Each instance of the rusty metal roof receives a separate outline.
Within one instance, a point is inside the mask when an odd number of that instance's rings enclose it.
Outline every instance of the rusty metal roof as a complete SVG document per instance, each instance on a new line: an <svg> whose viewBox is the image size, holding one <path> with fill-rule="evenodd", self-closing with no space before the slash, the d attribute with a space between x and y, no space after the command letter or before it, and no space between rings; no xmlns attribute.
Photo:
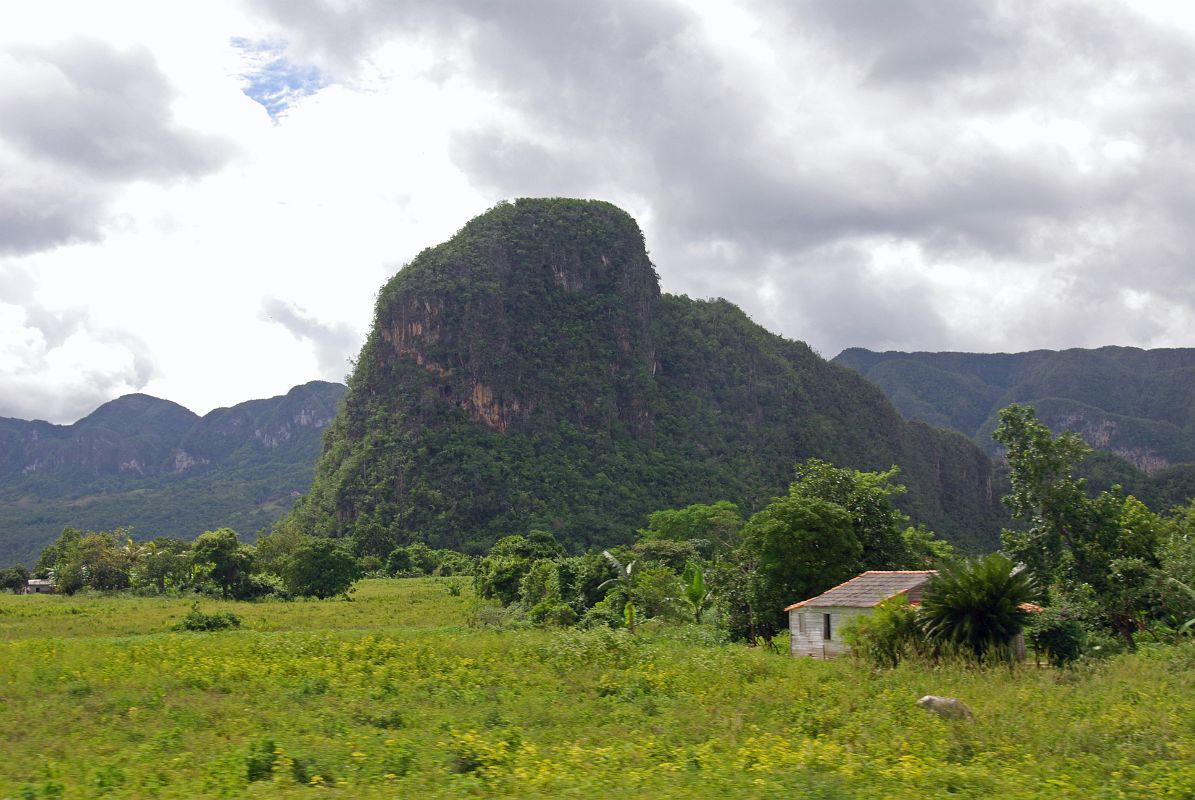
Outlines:
<svg viewBox="0 0 1195 800"><path fill-rule="evenodd" d="M935 570L917 571L868 571L817 596L786 607L785 611L806 607L842 607L869 608L899 594L907 594L910 603L918 603L925 583L936 574Z"/></svg>

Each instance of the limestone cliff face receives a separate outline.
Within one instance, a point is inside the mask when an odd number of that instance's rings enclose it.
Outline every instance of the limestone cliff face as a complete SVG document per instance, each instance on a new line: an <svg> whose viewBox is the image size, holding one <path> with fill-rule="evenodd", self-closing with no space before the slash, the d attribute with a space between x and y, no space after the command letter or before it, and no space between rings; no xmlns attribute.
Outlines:
<svg viewBox="0 0 1195 800"><path fill-rule="evenodd" d="M395 359L419 366L436 386L441 402L461 408L473 421L502 433L540 414L565 419L583 428L626 423L638 434L649 434L652 426L649 400L634 385L653 370L652 309L659 292L656 274L644 250L641 232L629 216L609 204L579 201L544 204L524 201L499 207L471 223L450 244L424 252L384 288L378 302L374 333L363 356L360 378L370 396L386 395L392 372L386 362ZM560 383L562 366L579 379L575 387Z"/></svg>
<svg viewBox="0 0 1195 800"><path fill-rule="evenodd" d="M702 302L662 295L639 228L625 212L603 202L551 199L502 204L465 225L451 240L421 253L383 287L378 296L373 329L359 357L342 410L328 429L311 492L297 504L291 519L306 531L367 541L377 549L412 540L477 551L504 535L537 527L551 530L574 548L625 541L652 510L731 498L749 513L786 487L795 460L816 455L844 465L885 469L895 463L915 464L906 477L924 521L942 530L952 523L990 545L1000 512L991 490L990 461L971 444L933 429L915 433L876 388L852 372L830 365L803 344L771 335L726 301Z"/></svg>

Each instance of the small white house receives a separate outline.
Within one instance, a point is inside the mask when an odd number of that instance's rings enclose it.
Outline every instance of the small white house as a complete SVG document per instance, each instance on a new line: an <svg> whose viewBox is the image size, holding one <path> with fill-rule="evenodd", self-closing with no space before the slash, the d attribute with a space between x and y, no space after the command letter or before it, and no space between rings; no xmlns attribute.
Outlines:
<svg viewBox="0 0 1195 800"><path fill-rule="evenodd" d="M49 579L40 579L34 578L27 581L24 594L54 593L55 589L54 583Z"/></svg>
<svg viewBox="0 0 1195 800"><path fill-rule="evenodd" d="M817 596L786 607L790 624L790 651L793 656L803 656L827 659L849 652L849 647L842 638L841 629L852 618L870 613L879 604L898 595L905 595L910 605L920 606L924 586L937 573L936 569L920 571L868 571ZM1011 643L1014 658L1022 662L1025 657L1025 641L1023 633L1018 633ZM1019 608L1030 613L1041 612L1041 607L1032 603L1022 603Z"/></svg>
<svg viewBox="0 0 1195 800"><path fill-rule="evenodd" d="M817 596L791 605L785 609L789 615L791 643L790 649L792 656L830 658L849 652L849 646L843 641L841 633L843 627L851 618L872 613L873 608L884 601L901 594L906 595L910 603L919 604L924 586L937 571L868 571Z"/></svg>

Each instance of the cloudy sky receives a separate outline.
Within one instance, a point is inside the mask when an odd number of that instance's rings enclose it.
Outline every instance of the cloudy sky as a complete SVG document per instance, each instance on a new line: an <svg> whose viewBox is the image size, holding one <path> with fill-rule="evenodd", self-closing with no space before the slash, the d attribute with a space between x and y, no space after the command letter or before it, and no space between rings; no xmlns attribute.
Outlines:
<svg viewBox="0 0 1195 800"><path fill-rule="evenodd" d="M733 300L770 330L808 342L828 358L845 348L1001 351L1119 344L1146 347L1195 346L1195 24L1187 3L923 0L620 0L493 2L482 0L233 0L191 3L41 1L0 6L0 415L70 422L119 394L140 391L175 400L201 413L318 378L342 380L368 328L376 290L401 265L501 199L538 195L596 197L617 203L639 219L665 291Z"/></svg>

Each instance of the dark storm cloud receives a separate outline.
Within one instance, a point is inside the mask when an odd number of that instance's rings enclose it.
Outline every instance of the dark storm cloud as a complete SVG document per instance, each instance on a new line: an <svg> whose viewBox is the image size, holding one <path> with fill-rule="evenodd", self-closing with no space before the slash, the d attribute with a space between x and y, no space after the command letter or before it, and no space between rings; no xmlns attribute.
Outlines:
<svg viewBox="0 0 1195 800"><path fill-rule="evenodd" d="M839 257L883 240L910 243L924 255L922 270L967 263L981 282L1007 267L1019 274L1050 276L1049 291L1028 299L1022 325L1010 317L987 325L988 346L1025 347L1162 337L1152 309L1126 305L1124 289L1153 293L1195 307L1189 264L1195 130L1190 101L1195 49L1190 37L1137 17L1127 5L1035 0L936 2L932 0L806 0L748 5L759 21L756 40L769 46L767 71L721 52L693 13L673 2L604 0L587 4L450 2L329 4L264 0L257 4L287 29L297 45L349 71L375 45L392 37L436 37L454 68L503 98L522 125L468 131L453 140L453 157L475 184L498 196L578 194L641 198L653 210L648 236L667 290L767 280L786 296L772 306L793 309L782 330L829 348L903 341L946 350L965 334L981 346L979 327L954 333L927 304L932 281L924 274L893 296L879 298L859 267L843 267ZM704 244L721 254L695 263L669 263ZM1112 143L1137 153L1120 163L1104 155ZM766 305L746 294L730 298L757 312Z"/></svg>
<svg viewBox="0 0 1195 800"><path fill-rule="evenodd" d="M98 239L109 197L123 183L139 180L165 182L207 174L224 164L233 151L227 141L183 128L174 121L171 105L176 95L150 54L141 48L122 51L102 43L82 40L45 48L11 48L0 53L0 199L0 253L22 254L74 241Z"/></svg>
<svg viewBox="0 0 1195 800"><path fill-rule="evenodd" d="M263 318L280 324L298 339L311 344L322 376L328 380L341 381L348 370L350 360L361 347L361 338L350 326L340 323L329 325L320 322L293 304L276 298L269 298L263 303L262 312Z"/></svg>

